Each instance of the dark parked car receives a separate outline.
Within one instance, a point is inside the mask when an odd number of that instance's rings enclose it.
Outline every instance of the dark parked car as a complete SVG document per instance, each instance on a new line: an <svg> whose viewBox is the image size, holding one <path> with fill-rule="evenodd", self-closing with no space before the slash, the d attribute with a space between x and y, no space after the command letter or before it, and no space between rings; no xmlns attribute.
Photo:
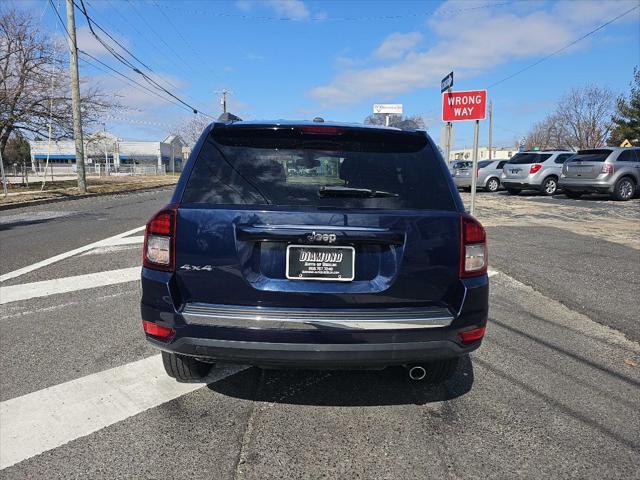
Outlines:
<svg viewBox="0 0 640 480"><path fill-rule="evenodd" d="M171 202L147 223L143 258L141 314L148 341L161 349L166 372L182 382L205 377L213 363L233 363L267 367L340 368L381 368L392 365L408 366L411 378L440 382L454 374L459 357L479 347L484 334L488 311L487 248L484 227L466 212L440 153L425 132L339 124L239 122L211 124L202 134L182 174ZM290 173L313 168L318 174L310 177Z"/></svg>

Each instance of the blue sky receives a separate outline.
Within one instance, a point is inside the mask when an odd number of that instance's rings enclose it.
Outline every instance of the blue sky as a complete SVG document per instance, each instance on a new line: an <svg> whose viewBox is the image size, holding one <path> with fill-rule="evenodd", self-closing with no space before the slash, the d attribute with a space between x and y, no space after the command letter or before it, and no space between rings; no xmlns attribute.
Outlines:
<svg viewBox="0 0 640 480"><path fill-rule="evenodd" d="M216 91L226 88L232 91L228 109L246 119L308 119L318 115L328 119L361 122L371 111L373 103L404 103L405 113L423 116L434 139L440 139L440 79L452 69L456 75L454 90L480 89L487 87L569 43L639 3L635 0L513 2L497 0L431 2L425 1L382 1L240 0L234 1L84 0L93 18L154 70L155 76L177 95L216 117L221 111ZM593 83L626 93L635 66L640 63L640 8L583 41L522 74L489 89L494 106L494 144L510 146L553 108L556 100L572 87ZM156 139L191 115L187 112L81 62L81 73L119 96L132 110L106 122L107 128L123 138ZM91 35L81 15L76 12L79 47L125 72ZM18 4L43 14L42 24L55 35L61 31L46 0ZM472 124L457 124L456 147L471 144ZM487 142L487 124L481 126L482 144Z"/></svg>

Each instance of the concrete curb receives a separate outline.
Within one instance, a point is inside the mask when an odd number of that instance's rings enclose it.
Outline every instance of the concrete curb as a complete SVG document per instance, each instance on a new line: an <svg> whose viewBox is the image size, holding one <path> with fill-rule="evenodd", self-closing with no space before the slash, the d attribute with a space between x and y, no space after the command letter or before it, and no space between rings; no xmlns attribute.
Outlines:
<svg viewBox="0 0 640 480"><path fill-rule="evenodd" d="M133 190L125 190L114 192L90 193L78 195L74 195L65 197L60 197L41 199L19 202L3 205L0 204L0 211L9 210L25 207L34 206L51 203L55 203L74 200L112 195L126 194L130 194L168 187L174 188L175 184L170 184L166 185L159 185L146 187Z"/></svg>

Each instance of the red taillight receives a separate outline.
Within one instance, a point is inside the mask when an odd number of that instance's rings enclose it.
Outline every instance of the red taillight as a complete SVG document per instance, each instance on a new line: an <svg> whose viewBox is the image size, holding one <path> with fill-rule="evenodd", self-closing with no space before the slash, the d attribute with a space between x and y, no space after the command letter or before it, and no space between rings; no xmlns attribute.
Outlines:
<svg viewBox="0 0 640 480"><path fill-rule="evenodd" d="M542 165L537 163L535 163L531 165L529 174L530 173L531 174L537 173L542 167Z"/></svg>
<svg viewBox="0 0 640 480"><path fill-rule="evenodd" d="M488 255L486 243L486 233L482 225L473 217L464 213L461 217L461 247L460 270L460 277L463 278L483 275L486 273L488 264Z"/></svg>
<svg viewBox="0 0 640 480"><path fill-rule="evenodd" d="M146 227L143 251L143 266L152 269L166 271L174 271L175 267L175 240L177 211L175 206L169 206L156 214L149 222Z"/></svg>
<svg viewBox="0 0 640 480"><path fill-rule="evenodd" d="M169 212L161 212L156 215L148 224L147 230L149 234L154 234L170 236L172 232L174 214L173 210Z"/></svg>
<svg viewBox="0 0 640 480"><path fill-rule="evenodd" d="M319 134L331 134L335 135L344 133L344 129L342 128L330 126L302 126L297 128L304 133Z"/></svg>
<svg viewBox="0 0 640 480"><path fill-rule="evenodd" d="M174 329L158 325L152 322L147 321L143 321L143 328L145 333L152 336L157 337L164 340L170 339L175 333Z"/></svg>
<svg viewBox="0 0 640 480"><path fill-rule="evenodd" d="M469 344L482 339L485 333L486 327L480 327L474 329L461 332L458 334L460 339L462 343Z"/></svg>
<svg viewBox="0 0 640 480"><path fill-rule="evenodd" d="M476 176L479 177L480 168L477 168L476 172Z"/></svg>
<svg viewBox="0 0 640 480"><path fill-rule="evenodd" d="M614 165L612 164L605 163L602 165L601 172L601 173L608 174L612 174L614 171Z"/></svg>

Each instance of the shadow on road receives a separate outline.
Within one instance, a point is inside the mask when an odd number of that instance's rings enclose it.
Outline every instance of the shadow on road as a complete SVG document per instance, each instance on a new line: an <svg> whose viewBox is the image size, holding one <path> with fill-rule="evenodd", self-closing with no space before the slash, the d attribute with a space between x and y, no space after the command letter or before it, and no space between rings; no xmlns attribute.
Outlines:
<svg viewBox="0 0 640 480"><path fill-rule="evenodd" d="M263 402L302 405L333 406L374 406L414 404L418 405L449 400L462 396L471 390L474 380L473 367L469 355L462 357L457 371L453 378L444 384L438 385L409 381L405 368L399 367L392 367L379 371L329 371L307 370L278 370L249 368L208 386L212 391L231 397ZM254 388L246 388L249 383Z"/></svg>

